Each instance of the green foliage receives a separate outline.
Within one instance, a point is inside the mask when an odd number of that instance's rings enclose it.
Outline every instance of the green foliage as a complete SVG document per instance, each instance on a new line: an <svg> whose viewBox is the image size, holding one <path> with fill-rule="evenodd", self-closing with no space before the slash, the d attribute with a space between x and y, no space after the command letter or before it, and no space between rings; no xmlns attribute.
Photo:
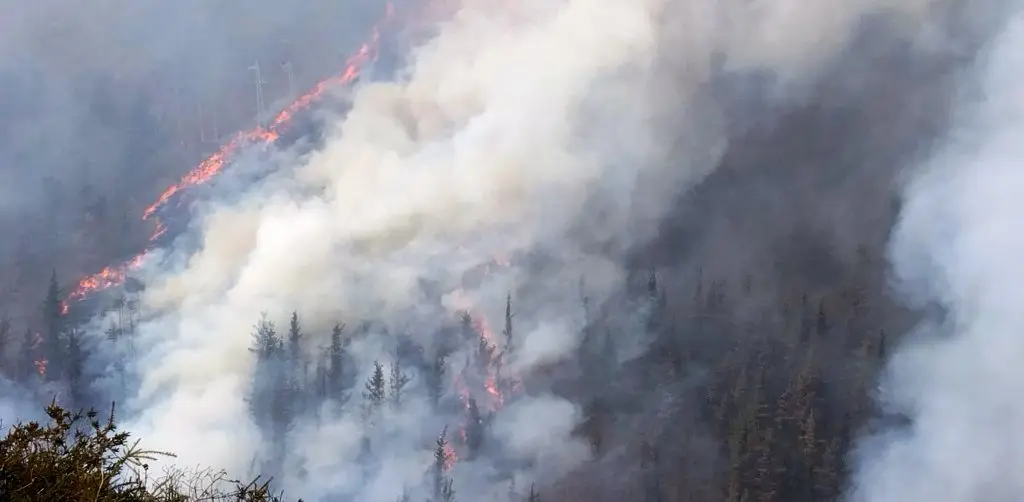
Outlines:
<svg viewBox="0 0 1024 502"><path fill-rule="evenodd" d="M35 421L13 425L0 443L0 499L9 502L72 501L116 502L197 502L201 501L280 502L281 497L270 492L269 483L256 480L246 483L229 479L224 472L171 470L159 477L151 477L150 463L161 457L174 457L169 453L142 449L129 433L117 429L113 408L107 420L99 420L95 411L71 413L53 403L45 409L50 421L44 424Z"/></svg>

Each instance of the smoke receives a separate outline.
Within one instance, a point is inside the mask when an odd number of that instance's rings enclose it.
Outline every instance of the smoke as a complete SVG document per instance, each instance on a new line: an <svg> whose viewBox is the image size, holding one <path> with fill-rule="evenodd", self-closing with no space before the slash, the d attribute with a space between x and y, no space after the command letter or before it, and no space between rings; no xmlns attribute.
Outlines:
<svg viewBox="0 0 1024 502"><path fill-rule="evenodd" d="M867 14L892 15L918 33L931 2L825 2L820 8L798 9L788 2L766 3L665 0L587 0L502 2L465 0L452 19L439 25L437 35L415 49L396 81L368 83L356 90L347 116L330 118L324 148L290 160L290 169L248 188L230 204L207 204L196 223L198 250L166 249L171 266L149 262L136 369L140 380L128 429L144 437L149 448L174 451L182 465L205 464L239 474L270 453L271 443L249 417L247 401L254 369L251 327L264 311L277 321L298 310L313 347L324 345L334 322L381 321L353 344L360 381L371 372L373 359L392 362L399 332L433 351L435 327L450 323L465 300L486 319L498 319L507 293L513 294L520 336L510 349L510 367L527 374L540 365L572 357L582 329L581 293L597 305L623 292L625 252L651 237L676 196L711 171L728 140L723 113L710 89L712 77L723 71L770 71L790 81L808 77L842 50ZM420 487L429 464L432 437L456 417L435 415L426 401L421 374L412 385L413 398L372 426L361 418L358 395L342 408L324 407L317 418L299 421L291 432L280 483L291 494L315 501L341 493L372 501L397 499L404 487ZM557 478L586 459L589 450L570 435L582 413L572 401L541 390L498 409L492 432L503 454L463 461L452 472L465 499L500 500L508 490L496 472L509 470L501 461L512 459L520 485ZM504 255L512 262L468 286L464 277ZM364 438L370 439L380 464L368 469L360 453ZM465 349L450 358L456 370L469 358ZM643 339L639 321L624 324L637 326L627 335Z"/></svg>
<svg viewBox="0 0 1024 502"><path fill-rule="evenodd" d="M1018 500L1024 485L1017 474L1024 464L1020 423L1024 415L1018 397L1023 389L1017 357L1023 349L1018 331L1023 320L1017 300L1024 275L1017 264L1024 245L1018 227L1024 178L1019 163L1023 152L1018 137L1024 122L1024 105L1018 83L1024 67L1019 48L1024 39L1024 16L1015 11L992 39L970 76L971 84L961 97L958 126L931 160L905 188L905 205L892 242L892 258L902 288L914 302L941 304L945 317L922 325L891 362L888 377L883 381L883 402L893 412L905 414L912 421L906 429L869 438L863 444L851 500L875 502L917 500L973 501L978 500Z"/></svg>
<svg viewBox="0 0 1024 502"><path fill-rule="evenodd" d="M18 326L34 323L50 272L56 267L61 283L94 271L137 250L152 229L137 220L142 205L156 196L159 189L220 144L234 130L254 123L253 72L247 69L259 60L263 71L265 101L269 108L282 100L290 100L289 76L281 64L289 61L295 86L302 89L340 67L353 44L366 37L372 19L378 19L384 4L376 0L298 0L294 2L178 2L107 0L86 3L75 0L47 0L39 2L4 2L0 9L0 181L0 290L5 308Z"/></svg>

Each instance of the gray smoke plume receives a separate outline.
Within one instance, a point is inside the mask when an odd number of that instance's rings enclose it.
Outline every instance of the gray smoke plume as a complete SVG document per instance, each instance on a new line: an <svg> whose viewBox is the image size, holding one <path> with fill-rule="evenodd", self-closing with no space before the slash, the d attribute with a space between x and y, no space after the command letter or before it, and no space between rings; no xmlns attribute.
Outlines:
<svg viewBox="0 0 1024 502"><path fill-rule="evenodd" d="M581 292L597 304L623 291L625 250L649 238L676 195L709 173L727 141L722 110L713 97L711 78L719 71L770 71L793 83L810 77L842 49L865 16L878 14L906 24L909 34L923 30L932 2L834 1L796 8L792 2L766 3L670 0L534 0L518 2L463 0L453 17L413 51L396 81L367 83L355 91L348 114L328 119L326 146L306 156L275 155L288 168L234 196L235 203L207 203L197 220L198 250L164 250L176 266L148 262L137 365L139 391L127 404L134 413L126 427L146 439L148 447L175 451L182 465L202 464L244 473L255 459L272 456L270 441L250 419L245 398L252 386L251 327L264 311L281 325L292 311L299 311L313 346L324 345L334 322L382 321L352 345L360 380L370 373L374 359L392 362L397 332L410 332L415 342L432 351L432 326L446 323L467 306L486 319L499 319L507 292L515 296L519 336L510 349L509 367L526 375L541 365L571 357L584 323L579 307ZM430 464L431 437L457 418L432 412L417 377L411 398L373 424L362 417L358 396L342 407L327 406L289 431L281 485L289 494L319 501L343 492L371 502L397 500L405 487L419 487ZM586 459L589 450L570 435L582 415L576 404L547 392L537 392L495 410L493 434L515 467L499 466L500 457L465 460L452 469L456 487L466 500L502 500L509 490L495 472L513 470L520 487L558 477ZM464 276L505 256L511 261L474 284L463 285ZM370 442L381 463L370 470L360 456L364 439ZM457 351L450 360L457 370L473 347ZM667 158L679 146L668 142L682 137L684 156Z"/></svg>
<svg viewBox="0 0 1024 502"><path fill-rule="evenodd" d="M1024 41L1024 21L1019 2L1014 2L1006 21L978 60L960 98L957 127L905 188L905 204L892 243L892 257L901 289L917 304L940 304L945 315L921 325L892 361L881 389L883 406L910 419L908 427L870 437L862 443L851 499L857 502L1019 500L1024 483L1017 474L1024 465L1024 438L1020 424L1024 413L1017 396L1023 391L1018 359L1024 347L1019 331L1023 320L1017 297L1024 275L1016 264L1024 246L1019 230L1022 212L1020 196L1024 191L1024 172L1019 164L1023 151L1019 138L1024 122L1024 107L1019 86L1024 64L1019 48Z"/></svg>

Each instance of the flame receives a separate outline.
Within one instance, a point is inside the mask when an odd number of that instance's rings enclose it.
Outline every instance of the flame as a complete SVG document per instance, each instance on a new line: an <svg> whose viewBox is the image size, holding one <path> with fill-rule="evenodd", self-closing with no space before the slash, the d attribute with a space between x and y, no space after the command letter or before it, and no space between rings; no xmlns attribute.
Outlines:
<svg viewBox="0 0 1024 502"><path fill-rule="evenodd" d="M110 266L106 267L97 273L86 277L80 280L76 288L67 299L72 300L80 300L90 293L108 288L123 283L127 276L128 272L138 269L142 264L147 255L145 252L118 266Z"/></svg>
<svg viewBox="0 0 1024 502"><path fill-rule="evenodd" d="M45 378L48 361L46 358L41 358L33 361L36 371L41 378ZM34 332L33 341L31 348L32 351L36 351L43 343L43 335L39 332Z"/></svg>
<svg viewBox="0 0 1024 502"><path fill-rule="evenodd" d="M149 241L154 242L162 236L167 232L167 228L159 219L156 223L156 227L153 234L150 236Z"/></svg>
<svg viewBox="0 0 1024 502"><path fill-rule="evenodd" d="M393 5L388 1L385 20L373 29L371 39L360 46L356 53L347 59L344 69L338 74L320 82L276 115L270 125L239 133L216 152L200 163L176 183L169 187L143 212L142 219L148 220L179 193L187 188L207 183L221 172L230 158L242 147L253 144L268 145L277 140L282 129L289 124L297 112L309 107L331 88L352 83L359 77L365 65L377 58L380 35L380 28L394 17ZM119 266L108 266L97 273L83 278L69 296L69 300L79 300L91 293L123 283L129 271L139 268L151 249L147 248L137 256ZM155 231L149 239L151 243L166 233L167 227L157 219ZM64 302L61 309L65 314L69 310L68 303Z"/></svg>
<svg viewBox="0 0 1024 502"><path fill-rule="evenodd" d="M220 172L234 153L243 146L256 143L270 144L277 140L281 129L289 124L297 112L306 109L331 88L352 83L361 73L363 66L376 58L380 34L380 27L374 27L371 40L361 45L357 52L348 58L344 69L341 73L317 83L312 89L300 97L276 115L270 125L265 128L258 128L237 134L234 138L184 176L179 182L169 187L144 211L142 219L146 221L178 193L186 188L207 183ZM388 13L392 11L389 3Z"/></svg>
<svg viewBox="0 0 1024 502"><path fill-rule="evenodd" d="M34 363L35 367L38 374L41 378L45 378L47 365L49 361L45 359L35 360Z"/></svg>
<svg viewBox="0 0 1024 502"><path fill-rule="evenodd" d="M455 465L459 461L458 456L454 448L450 442L444 446L444 452L443 471L450 471Z"/></svg>
<svg viewBox="0 0 1024 502"><path fill-rule="evenodd" d="M463 289L454 290L452 300L455 311L467 313L473 329L482 340L488 345L496 348L500 346L493 330L486 317L474 307L473 303ZM499 381L499 371L493 360L486 370L483 385L484 390L490 398L490 411L497 411L504 406L506 398L501 389ZM470 392L461 376L457 375L455 381L455 386L465 407L468 409ZM510 260L507 254L499 254L487 267L488 272L493 271L492 266L505 267L510 266ZM512 390L516 393L521 387L521 378L514 376L509 382Z"/></svg>

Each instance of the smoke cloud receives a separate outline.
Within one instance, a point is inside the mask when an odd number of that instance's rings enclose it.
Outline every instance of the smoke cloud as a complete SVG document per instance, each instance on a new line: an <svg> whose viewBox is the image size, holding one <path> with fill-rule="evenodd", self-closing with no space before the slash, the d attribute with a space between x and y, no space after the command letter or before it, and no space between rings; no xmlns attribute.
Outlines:
<svg viewBox="0 0 1024 502"><path fill-rule="evenodd" d="M325 345L333 323L372 320L383 323L353 345L360 380L371 372L373 360L392 361L398 332L411 332L414 340L430 351L435 327L450 322L466 302L488 319L499 319L507 292L515 297L519 334L509 366L522 373L572 355L582 328L581 293L597 304L622 292L625 284L624 254L652 236L676 196L711 171L728 140L723 112L711 89L711 79L722 72L767 71L793 82L809 77L843 49L867 15L881 15L905 23L912 37L924 26L932 2L837 1L800 9L790 2L763 3L668 0L586 0L501 2L464 0L455 15L410 54L409 64L394 81L366 83L355 91L347 115L328 118L325 146L309 155L275 154L288 168L234 195L232 204L206 203L194 224L198 249L165 249L166 262L148 262L137 368L139 391L128 403L133 415L126 427L145 439L147 447L175 451L181 465L204 464L241 474L271 449L249 417L246 399L252 381L251 326L264 312L277 321L298 310L313 345ZM453 417L435 416L422 395L422 377L412 383L416 397L386 414L379 428L361 420L358 395L341 409L322 409L318 420L298 423L291 432L281 485L289 494L316 501L345 492L367 501L395 501L406 487L419 486L430 463L431 440ZM576 404L548 392L536 392L496 411L494 433L507 455L515 459L521 486L566 472L586 458L589 450L570 435L582 413ZM464 499L502 500L508 487L492 480L499 458L465 460L453 473ZM362 437L370 438L382 464L368 470L359 455ZM465 276L502 258L511 260L474 284L466 285ZM468 356L460 351L451 360L456 369ZM634 322L630 335L643 339L640 322Z"/></svg>
<svg viewBox="0 0 1024 502"><path fill-rule="evenodd" d="M1024 484L1016 474L1024 462L1020 422L1024 413L1016 397L1023 391L1016 358L1023 348L1018 331L1023 317L1016 303L1023 277L1018 257L1024 248L1018 227L1024 178L1018 162L1023 152L1017 137L1024 124L1024 106L1018 84L1024 65L1018 49L1024 41L1024 16L1015 12L997 33L969 76L972 83L961 97L958 127L905 189L906 202L892 244L892 258L903 291L917 304L936 303L945 309L945 317L923 324L892 361L882 388L883 403L892 411L909 417L912 423L905 429L865 439L851 500L869 502L920 500L970 501L974 500L1017 500Z"/></svg>

